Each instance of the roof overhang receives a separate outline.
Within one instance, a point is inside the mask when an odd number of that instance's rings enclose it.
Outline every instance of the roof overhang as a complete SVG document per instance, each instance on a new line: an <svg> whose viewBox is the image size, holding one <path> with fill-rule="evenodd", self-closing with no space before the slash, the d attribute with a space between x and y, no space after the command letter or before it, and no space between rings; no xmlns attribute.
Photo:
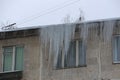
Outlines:
<svg viewBox="0 0 120 80"><path fill-rule="evenodd" d="M63 25L65 24L54 24L56 25L52 25L40 26L34 26L30 27L18 28L11 30L0 31L0 40L7 39L15 38L19 38L33 36L38 36L40 32L40 29L44 27L49 27L54 26ZM65 25L69 24L67 25L74 24L75 24L77 28L80 24L83 24L95 23L99 23L107 21L120 21L120 18L113 18L111 19L104 19L92 21L87 21L72 23L68 23Z"/></svg>

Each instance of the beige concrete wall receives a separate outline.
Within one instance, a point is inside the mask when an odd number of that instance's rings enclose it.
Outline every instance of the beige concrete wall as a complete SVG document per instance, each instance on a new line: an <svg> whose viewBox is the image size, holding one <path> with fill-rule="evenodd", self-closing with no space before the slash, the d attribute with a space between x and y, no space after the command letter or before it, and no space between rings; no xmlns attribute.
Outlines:
<svg viewBox="0 0 120 80"><path fill-rule="evenodd" d="M85 67L71 68L65 69L61 69L57 70L53 69L52 59L54 58L49 59L49 56L48 51L42 53L40 50L39 38L37 37L32 37L20 38L4 40L0 40L0 71L2 71L2 47L4 46L19 45L23 44L25 48L24 53L24 63L23 78L22 80L99 80L120 79L120 64L113 64L112 61L112 46L111 41L107 43L105 43L99 36L95 38L89 38L89 39L87 43L87 47L86 58L87 66ZM95 36L94 34L93 36ZM40 76L40 79L39 78Z"/></svg>
<svg viewBox="0 0 120 80"><path fill-rule="evenodd" d="M20 38L10 39L4 40L0 40L0 70L2 73L2 53L3 55L2 51L2 47L5 46L20 45L24 45L24 66L23 75L23 79L21 80L39 80L40 70L40 56L39 52L40 53L39 38L37 37L27 37L25 38Z"/></svg>

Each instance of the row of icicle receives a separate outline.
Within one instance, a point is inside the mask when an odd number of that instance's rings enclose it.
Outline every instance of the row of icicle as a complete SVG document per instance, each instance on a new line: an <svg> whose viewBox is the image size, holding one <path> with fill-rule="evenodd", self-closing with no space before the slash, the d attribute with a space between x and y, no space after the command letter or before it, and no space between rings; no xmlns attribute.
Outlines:
<svg viewBox="0 0 120 80"><path fill-rule="evenodd" d="M89 36L90 38L91 34L93 38L97 37L98 36L102 36L102 37L104 41L108 41L112 39L111 38L113 33L114 26L116 25L116 21L105 21L107 22L91 23L83 23L79 25L79 28L76 28L76 24L65 24L53 26L45 27L40 29L40 36L41 42L45 49L48 45L49 47L49 55L53 55L51 54L54 53L54 65L55 67L57 63L58 53L59 55L59 50L62 48L64 48L64 52L66 55L69 47L69 45L71 41L74 37L75 33L75 29L81 29L78 31L80 31L79 35L80 37L83 41L85 44L87 41Z"/></svg>

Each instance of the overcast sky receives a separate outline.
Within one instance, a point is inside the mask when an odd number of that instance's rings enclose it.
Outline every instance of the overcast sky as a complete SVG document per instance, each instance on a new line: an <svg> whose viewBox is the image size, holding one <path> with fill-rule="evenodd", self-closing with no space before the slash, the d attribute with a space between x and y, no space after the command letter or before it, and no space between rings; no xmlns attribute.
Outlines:
<svg viewBox="0 0 120 80"><path fill-rule="evenodd" d="M86 21L91 20L102 19L111 18L115 18L120 17L120 0L0 0L0 24L5 23L3 24L12 23L17 23L17 26L20 27L25 27L41 25L58 24L63 23L62 21L65 16L69 14L69 15L75 19L79 16L80 13L79 8L81 8L84 14L85 18Z"/></svg>

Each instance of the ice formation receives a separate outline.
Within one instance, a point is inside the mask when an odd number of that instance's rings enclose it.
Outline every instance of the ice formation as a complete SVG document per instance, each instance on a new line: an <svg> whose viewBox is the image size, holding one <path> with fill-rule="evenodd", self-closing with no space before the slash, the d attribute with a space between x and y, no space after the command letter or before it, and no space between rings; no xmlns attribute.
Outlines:
<svg viewBox="0 0 120 80"><path fill-rule="evenodd" d="M40 31L40 37L42 45L45 49L48 45L49 47L49 55L53 55L51 54L54 53L54 65L55 67L57 63L58 53L59 55L59 51L61 48L65 48L64 49L65 54L63 55L67 54L67 53L69 46L70 42L74 37L76 26L76 24L63 24L59 25L55 25L47 27L41 28ZM106 21L102 22L98 22L86 23L82 23L81 25L81 22L79 28L80 33L79 35L82 40L83 40L85 46L86 44L87 46L87 42L89 37L93 39L98 38L98 36L101 40L106 41L110 41L112 36L114 27L115 25L115 21Z"/></svg>
<svg viewBox="0 0 120 80"><path fill-rule="evenodd" d="M107 42L111 41L114 27L115 25L115 21L105 21L104 24L103 35L103 39L106 43Z"/></svg>
<svg viewBox="0 0 120 80"><path fill-rule="evenodd" d="M40 32L40 37L42 40L41 41L42 45L44 45L46 49L47 46L51 46L49 48L49 54L55 53L54 56L54 66L56 66L57 62L58 55L60 48L64 47L65 53L66 54L68 50L70 41L73 39L75 31L75 25L73 24L62 24L64 25L52 26L46 27L41 29Z"/></svg>

